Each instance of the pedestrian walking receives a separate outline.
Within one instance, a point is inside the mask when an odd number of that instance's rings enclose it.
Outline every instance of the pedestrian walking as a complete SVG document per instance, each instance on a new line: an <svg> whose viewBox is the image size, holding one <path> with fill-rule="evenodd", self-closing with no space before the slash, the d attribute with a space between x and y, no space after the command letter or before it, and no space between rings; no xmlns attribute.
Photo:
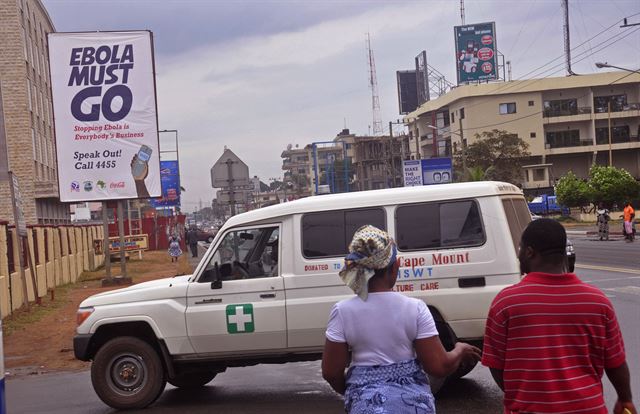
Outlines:
<svg viewBox="0 0 640 414"><path fill-rule="evenodd" d="M609 240L609 225L610 217L609 210L605 208L601 202L596 211L597 217L597 221L599 238L602 242L602 240Z"/></svg>
<svg viewBox="0 0 640 414"><path fill-rule="evenodd" d="M322 375L336 392L344 395L345 410L349 413L435 413L434 400L425 371L435 376L444 377L455 371L461 363L475 363L480 357L480 350L468 344L458 342L452 351L446 352L440 340L431 314L423 301L394 292L393 287L397 278L396 245L387 233L372 226L364 226L357 230L350 245L340 277L358 295L335 304L330 312L322 363ZM345 370L350 362L350 368L345 375Z"/></svg>
<svg viewBox="0 0 640 414"><path fill-rule="evenodd" d="M622 336L612 304L602 291L581 281L575 274L566 272L566 233L562 225L552 219L539 219L530 223L522 234L519 255L521 273L525 276L522 281L501 291L491 304L486 327L482 363L489 368L497 384L504 392L505 413L607 413L601 378L604 371L616 390L618 398L613 410L614 414L637 414L631 397L630 375L626 360Z"/></svg>
<svg viewBox="0 0 640 414"><path fill-rule="evenodd" d="M190 248L193 259L198 257L198 248L197 250L198 244L198 233L196 228L195 227L191 227L186 236L186 240Z"/></svg>
<svg viewBox="0 0 640 414"><path fill-rule="evenodd" d="M171 262L177 262L179 258L182 254L183 253L180 246L180 238L176 235L175 234L170 236L169 241L169 245L168 252L171 258Z"/></svg>
<svg viewBox="0 0 640 414"><path fill-rule="evenodd" d="M635 216L635 212L631 204L631 202L627 201L624 208L623 212L624 228L625 239L629 242L634 242L634 230L633 221Z"/></svg>

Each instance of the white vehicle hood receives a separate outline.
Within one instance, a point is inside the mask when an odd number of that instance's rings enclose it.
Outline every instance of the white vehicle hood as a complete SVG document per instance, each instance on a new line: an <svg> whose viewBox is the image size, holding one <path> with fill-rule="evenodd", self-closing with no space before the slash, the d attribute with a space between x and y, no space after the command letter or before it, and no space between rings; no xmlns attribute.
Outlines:
<svg viewBox="0 0 640 414"><path fill-rule="evenodd" d="M79 306L83 307L109 305L123 303L130 303L134 302L186 297L186 293L189 279L191 275L180 276L149 281L137 284L124 288L110 291L93 295L83 301Z"/></svg>

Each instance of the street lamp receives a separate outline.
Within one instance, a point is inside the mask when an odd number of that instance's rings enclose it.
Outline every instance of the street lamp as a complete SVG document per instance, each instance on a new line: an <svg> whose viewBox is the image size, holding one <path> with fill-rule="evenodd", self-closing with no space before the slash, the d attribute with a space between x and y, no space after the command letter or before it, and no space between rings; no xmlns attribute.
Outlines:
<svg viewBox="0 0 640 414"><path fill-rule="evenodd" d="M633 73L640 73L640 69L636 70L634 70L617 66L611 65L606 62L602 63L603 62L596 62L595 65L598 68L613 68Z"/></svg>

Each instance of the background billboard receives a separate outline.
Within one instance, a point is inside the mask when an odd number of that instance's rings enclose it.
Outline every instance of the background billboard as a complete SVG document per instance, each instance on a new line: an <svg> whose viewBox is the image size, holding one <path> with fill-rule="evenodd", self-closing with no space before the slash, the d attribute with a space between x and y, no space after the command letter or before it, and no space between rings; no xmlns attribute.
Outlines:
<svg viewBox="0 0 640 414"><path fill-rule="evenodd" d="M432 159L412 160L407 160L403 161L404 182L404 186L416 186L448 183L452 182L453 175L451 158L430 158Z"/></svg>
<svg viewBox="0 0 640 414"><path fill-rule="evenodd" d="M483 81L497 79L497 49L495 31L495 22L488 22L454 27L455 45L456 49L457 81L458 85L465 83Z"/></svg>
<svg viewBox="0 0 640 414"><path fill-rule="evenodd" d="M60 200L66 202L161 197L161 188L153 54L151 32L147 31L123 32L50 33L48 37L50 66L55 124L55 130Z"/></svg>
<svg viewBox="0 0 640 414"><path fill-rule="evenodd" d="M416 75L417 93L418 105L421 105L426 102L430 100L429 77L426 51L422 51L415 59Z"/></svg>
<svg viewBox="0 0 640 414"><path fill-rule="evenodd" d="M181 196L180 186L179 165L177 160L171 160L169 161L160 161L160 172L162 193L162 197L159 199L154 199L150 200L150 204L155 208L164 207L180 207L180 194Z"/></svg>
<svg viewBox="0 0 640 414"><path fill-rule="evenodd" d="M418 100L416 76L416 71L412 70L408 70L404 71L396 71L397 79L398 97L400 114L407 114L417 109L418 105Z"/></svg>

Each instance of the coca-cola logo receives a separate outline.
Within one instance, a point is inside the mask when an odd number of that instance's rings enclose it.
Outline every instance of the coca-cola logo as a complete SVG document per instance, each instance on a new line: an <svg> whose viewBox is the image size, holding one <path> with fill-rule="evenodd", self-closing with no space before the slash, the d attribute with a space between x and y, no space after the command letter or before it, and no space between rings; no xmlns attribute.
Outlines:
<svg viewBox="0 0 640 414"><path fill-rule="evenodd" d="M111 182L110 185L110 189L114 189L125 188L125 182L123 181L119 181L121 182Z"/></svg>
<svg viewBox="0 0 640 414"><path fill-rule="evenodd" d="M483 61L487 61L492 59L494 55L494 51L490 48L484 47L486 48L481 48L478 52L478 58Z"/></svg>
<svg viewBox="0 0 640 414"><path fill-rule="evenodd" d="M493 38L492 36L487 34L482 36L481 41L483 45L489 45L493 43Z"/></svg>

